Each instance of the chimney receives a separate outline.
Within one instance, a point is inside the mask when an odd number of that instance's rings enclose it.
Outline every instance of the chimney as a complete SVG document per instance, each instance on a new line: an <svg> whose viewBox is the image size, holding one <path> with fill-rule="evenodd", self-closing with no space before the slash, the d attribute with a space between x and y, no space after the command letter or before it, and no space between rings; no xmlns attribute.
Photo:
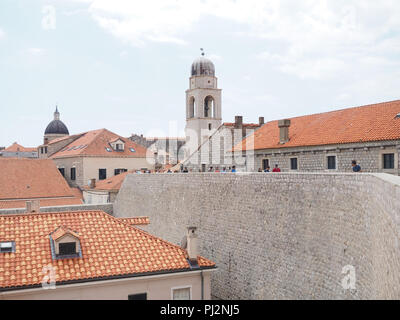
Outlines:
<svg viewBox="0 0 400 320"><path fill-rule="evenodd" d="M90 179L89 186L92 190L93 189L96 187L96 179Z"/></svg>
<svg viewBox="0 0 400 320"><path fill-rule="evenodd" d="M259 124L261 127L264 123L264 117L259 117Z"/></svg>
<svg viewBox="0 0 400 320"><path fill-rule="evenodd" d="M279 132L280 144L283 144L289 141L289 134L290 120L288 119L284 119L278 121Z"/></svg>
<svg viewBox="0 0 400 320"><path fill-rule="evenodd" d="M243 117L241 116L235 116L235 128L241 128L243 123Z"/></svg>
<svg viewBox="0 0 400 320"><path fill-rule="evenodd" d="M30 201L26 201L26 211L27 213L31 213L40 212L40 200L28 200Z"/></svg>
<svg viewBox="0 0 400 320"><path fill-rule="evenodd" d="M196 233L196 231L197 227L188 227L187 238L187 249L188 257L191 262L195 262L197 261L198 251L198 237Z"/></svg>

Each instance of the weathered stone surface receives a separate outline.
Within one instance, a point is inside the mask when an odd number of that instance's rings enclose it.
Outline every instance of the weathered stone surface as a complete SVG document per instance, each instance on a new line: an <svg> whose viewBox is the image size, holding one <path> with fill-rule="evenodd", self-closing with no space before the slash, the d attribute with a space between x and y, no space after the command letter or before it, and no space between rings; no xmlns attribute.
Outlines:
<svg viewBox="0 0 400 320"><path fill-rule="evenodd" d="M198 227L201 255L216 261L218 268L212 279L212 293L214 297L225 299L361 299L400 298L400 250L399 246L400 212L400 178L384 174L310 173L246 173L242 174L222 173L194 173L190 174L154 174L142 175L132 174L127 177L114 204L114 215L119 216L150 216L150 224L145 230L172 242L179 244L188 225ZM343 277L342 270L345 265L354 265L356 272L356 290L344 290L341 284Z"/></svg>

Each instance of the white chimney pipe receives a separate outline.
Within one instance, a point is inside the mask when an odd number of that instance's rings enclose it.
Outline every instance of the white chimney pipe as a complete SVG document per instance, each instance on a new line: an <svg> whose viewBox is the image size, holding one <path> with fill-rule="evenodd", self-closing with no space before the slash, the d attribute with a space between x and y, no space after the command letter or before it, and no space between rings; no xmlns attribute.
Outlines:
<svg viewBox="0 0 400 320"><path fill-rule="evenodd" d="M194 262L197 261L198 251L198 237L196 233L196 231L197 227L188 227L187 236L187 251L189 260Z"/></svg>

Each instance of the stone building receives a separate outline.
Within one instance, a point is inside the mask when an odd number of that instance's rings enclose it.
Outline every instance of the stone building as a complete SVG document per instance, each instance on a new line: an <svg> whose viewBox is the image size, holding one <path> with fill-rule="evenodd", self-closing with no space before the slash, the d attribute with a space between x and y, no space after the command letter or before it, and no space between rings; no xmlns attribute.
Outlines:
<svg viewBox="0 0 400 320"><path fill-rule="evenodd" d="M132 141L145 147L153 152L155 156L156 163L163 165L171 164L175 165L180 161L184 159L184 148L182 148L185 144L185 138L181 137L145 137L142 135L133 134L128 138Z"/></svg>
<svg viewBox="0 0 400 320"><path fill-rule="evenodd" d="M236 116L234 123L222 122L222 114L221 89L218 88L217 81L215 74L215 67L212 61L202 56L194 61L191 67L191 76L189 80L189 88L186 92L186 123L185 132L186 136L185 153L185 157L180 166L182 168L186 167L190 170L205 172L211 168L219 168L245 165L246 158L226 153L230 150L245 137L253 132L264 124L264 117L259 117L259 123L243 123L243 116Z"/></svg>
<svg viewBox="0 0 400 320"><path fill-rule="evenodd" d="M37 148L30 148L24 147L16 142L15 141L12 145L7 148L5 148L2 150L0 150L0 157L9 158L7 157L18 158L38 158L38 152Z"/></svg>
<svg viewBox="0 0 400 320"><path fill-rule="evenodd" d="M43 299L62 300L76 299L105 300L109 299L128 300L190 300L211 299L210 277L215 268L215 263L197 254L197 232L187 231L187 250L154 236L136 227L143 223L143 218L123 219L116 218L102 211L72 211L68 212L37 213L13 215L0 215L0 248L0 300Z"/></svg>
<svg viewBox="0 0 400 320"><path fill-rule="evenodd" d="M95 179L98 181L107 179L117 174L131 170L150 170L154 169L154 155L142 146L105 129L99 129L71 136L66 136L54 139L46 144L39 146L39 156L45 158L49 158L54 161L62 174L71 186L76 187L82 187L89 184L91 179Z"/></svg>
<svg viewBox="0 0 400 320"><path fill-rule="evenodd" d="M233 153L246 156L246 171L256 171L260 168L264 169L268 166L272 168L277 164L282 171L307 171L352 172L351 160L356 160L364 172L384 172L399 175L400 171L399 157L400 151L400 100L388 102L298 117L269 122L235 146Z"/></svg>

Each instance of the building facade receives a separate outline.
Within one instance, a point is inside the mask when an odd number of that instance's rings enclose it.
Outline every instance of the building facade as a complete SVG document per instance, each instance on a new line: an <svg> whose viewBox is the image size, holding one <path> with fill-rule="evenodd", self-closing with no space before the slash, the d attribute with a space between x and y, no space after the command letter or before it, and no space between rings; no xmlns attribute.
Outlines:
<svg viewBox="0 0 400 320"><path fill-rule="evenodd" d="M1 246L0 257L0 300L41 299L92 299L145 300L150 299L174 300L211 299L210 273L215 269L215 263L197 254L197 234L188 231L186 236L187 242L187 250L151 235L137 227L141 219L118 219L102 211L75 211L58 213L37 213L14 215L0 215L0 242ZM19 232L22 227L24 232Z"/></svg>
<svg viewBox="0 0 400 320"><path fill-rule="evenodd" d="M382 172L400 175L400 100L352 108L276 121L269 122L235 146L234 153L246 155L246 171L253 171L263 170L268 167L273 168L277 165L283 171L301 171L352 172L352 161L355 160L360 165L363 172Z"/></svg>

